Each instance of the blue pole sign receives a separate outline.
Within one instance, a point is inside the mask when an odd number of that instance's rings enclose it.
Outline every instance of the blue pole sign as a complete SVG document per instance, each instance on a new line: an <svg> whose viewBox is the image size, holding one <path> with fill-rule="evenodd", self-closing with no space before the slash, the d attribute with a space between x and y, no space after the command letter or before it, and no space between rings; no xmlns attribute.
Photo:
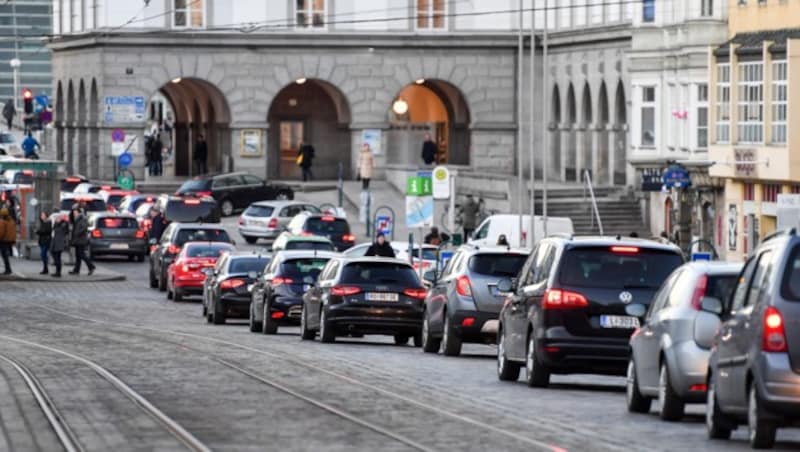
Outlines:
<svg viewBox="0 0 800 452"><path fill-rule="evenodd" d="M118 163L120 167L124 168L129 166L132 164L133 158L132 154L128 153L129 152L125 152L121 154L120 154L118 158Z"/></svg>

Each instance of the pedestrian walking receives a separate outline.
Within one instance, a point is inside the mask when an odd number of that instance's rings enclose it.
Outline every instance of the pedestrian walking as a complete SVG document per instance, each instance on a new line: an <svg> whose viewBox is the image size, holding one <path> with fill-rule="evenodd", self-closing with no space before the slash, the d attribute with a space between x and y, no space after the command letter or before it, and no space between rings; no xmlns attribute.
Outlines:
<svg viewBox="0 0 800 452"><path fill-rule="evenodd" d="M12 99L8 99L4 106L3 111L3 117L5 118L8 130L11 131L12 129L13 120L16 114L16 110L14 105L14 101Z"/></svg>
<svg viewBox="0 0 800 452"><path fill-rule="evenodd" d="M437 161L438 152L438 148L437 144L433 141L430 134L426 133L424 137L424 140L422 148L421 156L424 163L429 166L433 164Z"/></svg>
<svg viewBox="0 0 800 452"><path fill-rule="evenodd" d="M303 181L313 180L313 175L311 170L313 159L315 156L315 149L311 144L305 143L301 141L298 156L299 165L302 170L302 177Z"/></svg>
<svg viewBox="0 0 800 452"><path fill-rule="evenodd" d="M70 243L75 248L75 263L73 269L69 274L76 275L80 273L81 263L85 262L89 270L87 274L92 275L95 269L95 265L91 261L86 253L86 249L89 244L88 222L85 215L78 206L73 206L73 215L74 221Z"/></svg>
<svg viewBox="0 0 800 452"><path fill-rule="evenodd" d="M441 233L437 227L433 226L430 231L431 232L424 237L424 244L439 245L450 240L450 236L445 233Z"/></svg>
<svg viewBox="0 0 800 452"><path fill-rule="evenodd" d="M55 224L53 226L52 238L50 246L50 250L53 260L55 268L55 272L50 275L53 277L60 278L62 269L62 253L68 248L69 226L68 217L61 215L55 220Z"/></svg>
<svg viewBox="0 0 800 452"><path fill-rule="evenodd" d="M40 250L40 258L43 264L43 268L40 274L45 275L49 274L48 263L48 253L51 245L53 229L52 224L46 211L42 211L40 214L38 224L35 231L38 238L38 243Z"/></svg>
<svg viewBox="0 0 800 452"><path fill-rule="evenodd" d="M393 249L390 244L385 238L384 233L377 233L376 239L366 251L365 256L369 256L384 257L392 258L396 257Z"/></svg>
<svg viewBox="0 0 800 452"><path fill-rule="evenodd" d="M7 208L0 208L0 254L2 258L4 266L4 275L8 275L12 274L10 259L13 253L13 247L16 242L16 223L11 217Z"/></svg>
<svg viewBox="0 0 800 452"><path fill-rule="evenodd" d="M477 218L479 211L479 205L470 193L466 197L466 201L462 209L462 225L464 233L464 241L469 239L477 224Z"/></svg>
<svg viewBox="0 0 800 452"><path fill-rule="evenodd" d="M374 165L374 156L368 143L363 143L358 160L358 177L362 182L362 190L368 190L369 188L370 179L372 178Z"/></svg>
<svg viewBox="0 0 800 452"><path fill-rule="evenodd" d="M36 152L40 148L40 144L36 139L32 137L32 133L28 132L24 140L22 141L21 146L24 152L24 157L27 159L37 160L40 158Z"/></svg>
<svg viewBox="0 0 800 452"><path fill-rule="evenodd" d="M207 144L203 135L202 134L198 136L198 140L195 146L194 159L197 174L206 174L208 171L207 166L208 148Z"/></svg>
<svg viewBox="0 0 800 452"><path fill-rule="evenodd" d="M161 176L163 173L163 144L160 138L160 134L156 133L153 140L151 151L151 158L153 166L153 176Z"/></svg>

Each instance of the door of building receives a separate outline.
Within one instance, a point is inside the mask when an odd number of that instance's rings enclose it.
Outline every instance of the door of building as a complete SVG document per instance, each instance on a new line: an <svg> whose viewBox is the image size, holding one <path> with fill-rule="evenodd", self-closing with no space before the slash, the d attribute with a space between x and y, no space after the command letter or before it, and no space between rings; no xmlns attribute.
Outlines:
<svg viewBox="0 0 800 452"><path fill-rule="evenodd" d="M280 135L279 139L280 147L280 178L285 179L295 179L300 177L302 173L300 168L296 162L301 142L304 136L304 122L296 120L289 120L285 121L280 121Z"/></svg>

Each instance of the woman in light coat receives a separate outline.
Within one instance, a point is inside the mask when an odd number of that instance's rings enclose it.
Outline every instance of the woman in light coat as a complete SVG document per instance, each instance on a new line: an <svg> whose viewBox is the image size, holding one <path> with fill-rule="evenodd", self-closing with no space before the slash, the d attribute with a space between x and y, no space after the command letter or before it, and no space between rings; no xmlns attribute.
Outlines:
<svg viewBox="0 0 800 452"><path fill-rule="evenodd" d="M362 182L362 190L369 190L369 183L373 174L374 160L374 156L368 143L363 143L358 160L358 175Z"/></svg>

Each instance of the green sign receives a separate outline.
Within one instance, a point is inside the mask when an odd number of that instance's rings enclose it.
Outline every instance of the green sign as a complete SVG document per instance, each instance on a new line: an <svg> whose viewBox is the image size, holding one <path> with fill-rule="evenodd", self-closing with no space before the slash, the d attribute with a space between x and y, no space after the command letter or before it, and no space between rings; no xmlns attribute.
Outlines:
<svg viewBox="0 0 800 452"><path fill-rule="evenodd" d="M414 176L407 178L407 187L406 194L409 196L428 196L432 195L432 181L430 177L424 177Z"/></svg>
<svg viewBox="0 0 800 452"><path fill-rule="evenodd" d="M122 174L118 176L117 180L117 184L119 185L121 189L126 190L134 190L134 180L131 176Z"/></svg>

